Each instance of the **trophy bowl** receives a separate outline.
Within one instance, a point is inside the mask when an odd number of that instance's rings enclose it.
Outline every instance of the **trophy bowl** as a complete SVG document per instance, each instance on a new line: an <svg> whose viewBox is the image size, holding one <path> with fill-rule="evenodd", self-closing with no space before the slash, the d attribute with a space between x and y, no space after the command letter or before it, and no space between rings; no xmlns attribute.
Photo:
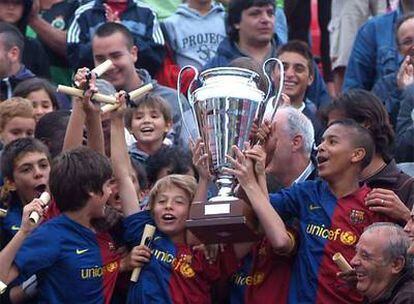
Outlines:
<svg viewBox="0 0 414 304"><path fill-rule="evenodd" d="M198 132L204 143L205 150L209 157L210 170L218 190L217 196L211 198L206 202L195 202L191 205L189 218L186 223L188 229L204 243L220 243L253 241L257 239L256 226L254 213L248 204L234 195L234 190L237 183L235 177L223 172L223 168L232 166L225 155L231 154L233 144L243 150L244 144L248 140L251 128L261 105L264 101L266 95L258 88L259 74L246 69L230 67L221 67L207 70L201 73L198 79L202 85L188 97L198 128Z"/></svg>

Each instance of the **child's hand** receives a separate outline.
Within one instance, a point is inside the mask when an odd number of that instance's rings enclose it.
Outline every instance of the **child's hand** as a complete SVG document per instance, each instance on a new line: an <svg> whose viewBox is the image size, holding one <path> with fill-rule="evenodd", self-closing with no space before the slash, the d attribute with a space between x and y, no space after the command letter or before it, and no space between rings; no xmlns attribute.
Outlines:
<svg viewBox="0 0 414 304"><path fill-rule="evenodd" d="M43 202L39 199L36 198L31 202L25 206L24 206L23 210L22 221L20 230L25 233L29 234L30 233L41 223L43 216L44 210L43 206ZM32 212L37 212L40 216L40 220L36 223L35 223L29 219L29 217Z"/></svg>
<svg viewBox="0 0 414 304"><path fill-rule="evenodd" d="M193 246L192 250L200 250L203 252L206 259L209 263L214 263L216 260L219 254L219 253L224 251L224 245L222 244L212 244L204 245L206 244L201 244L199 245Z"/></svg>
<svg viewBox="0 0 414 304"><path fill-rule="evenodd" d="M118 103L118 107L114 110L110 112L111 118L113 120L119 119L123 119L126 108L127 100L127 94L123 89L115 94L116 99Z"/></svg>
<svg viewBox="0 0 414 304"><path fill-rule="evenodd" d="M137 268L138 267L142 267L144 264L149 262L151 258L151 252L150 248L144 245L138 245L140 246L135 246L131 251L129 255L129 265L131 269Z"/></svg>
<svg viewBox="0 0 414 304"><path fill-rule="evenodd" d="M204 144L200 138L197 140L195 144L191 141L190 142L190 147L192 154L192 159L194 166L195 166L200 177L200 179L209 180L211 179L211 175L210 173L208 159L208 155L207 153L203 153L204 151Z"/></svg>
<svg viewBox="0 0 414 304"><path fill-rule="evenodd" d="M114 12L108 4L104 3L103 6L104 4L105 11L105 15L107 22L120 22L120 20L118 12Z"/></svg>
<svg viewBox="0 0 414 304"><path fill-rule="evenodd" d="M261 175L265 175L266 155L265 151L261 145L255 145L252 149L248 149L244 152L245 156L253 160L255 165L254 167L255 171L257 177Z"/></svg>
<svg viewBox="0 0 414 304"><path fill-rule="evenodd" d="M232 164L233 168L225 168L222 170L226 173L232 174L236 176L240 184L243 188L250 185L257 183L257 181L254 170L254 164L251 158L247 158L240 150L237 146L233 146L232 151L234 152L235 158L234 158L227 154L228 161Z"/></svg>

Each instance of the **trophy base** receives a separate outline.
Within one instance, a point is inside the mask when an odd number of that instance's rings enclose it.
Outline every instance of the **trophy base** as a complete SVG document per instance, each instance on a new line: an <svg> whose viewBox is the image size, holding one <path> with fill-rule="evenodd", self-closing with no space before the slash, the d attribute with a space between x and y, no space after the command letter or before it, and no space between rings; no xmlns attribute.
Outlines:
<svg viewBox="0 0 414 304"><path fill-rule="evenodd" d="M193 203L190 209L190 214L189 218L186 222L187 227L199 240L205 244L251 242L260 239L256 228L257 226L255 217L252 208L242 200L231 197L227 201L225 196L221 201L217 199L212 202L197 202Z"/></svg>

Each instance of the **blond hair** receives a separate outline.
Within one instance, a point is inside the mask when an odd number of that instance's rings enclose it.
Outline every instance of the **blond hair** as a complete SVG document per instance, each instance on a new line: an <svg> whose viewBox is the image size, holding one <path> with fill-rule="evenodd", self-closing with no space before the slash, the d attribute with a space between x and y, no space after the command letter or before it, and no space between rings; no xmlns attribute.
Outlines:
<svg viewBox="0 0 414 304"><path fill-rule="evenodd" d="M35 119L33 109L32 102L27 99L19 97L12 97L0 103L0 132L2 132L9 121L16 117L31 118Z"/></svg>
<svg viewBox="0 0 414 304"><path fill-rule="evenodd" d="M194 198L197 186L196 178L188 175L172 174L173 175L168 175L164 177L157 181L151 190L149 194L149 206L152 211L156 198L161 192L170 187L173 186L177 187L183 190L187 194L190 204Z"/></svg>

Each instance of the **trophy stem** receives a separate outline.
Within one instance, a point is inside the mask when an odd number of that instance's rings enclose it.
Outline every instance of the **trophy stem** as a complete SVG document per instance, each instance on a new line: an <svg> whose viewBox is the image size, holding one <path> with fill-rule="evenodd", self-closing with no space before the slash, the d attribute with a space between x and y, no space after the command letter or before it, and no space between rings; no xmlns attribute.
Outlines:
<svg viewBox="0 0 414 304"><path fill-rule="evenodd" d="M234 177L229 175L219 175L218 179L216 180L216 184L219 190L218 191L218 195L209 199L209 202L219 202L224 201L228 202L238 200L238 198L234 196L233 188L234 190L235 181Z"/></svg>

